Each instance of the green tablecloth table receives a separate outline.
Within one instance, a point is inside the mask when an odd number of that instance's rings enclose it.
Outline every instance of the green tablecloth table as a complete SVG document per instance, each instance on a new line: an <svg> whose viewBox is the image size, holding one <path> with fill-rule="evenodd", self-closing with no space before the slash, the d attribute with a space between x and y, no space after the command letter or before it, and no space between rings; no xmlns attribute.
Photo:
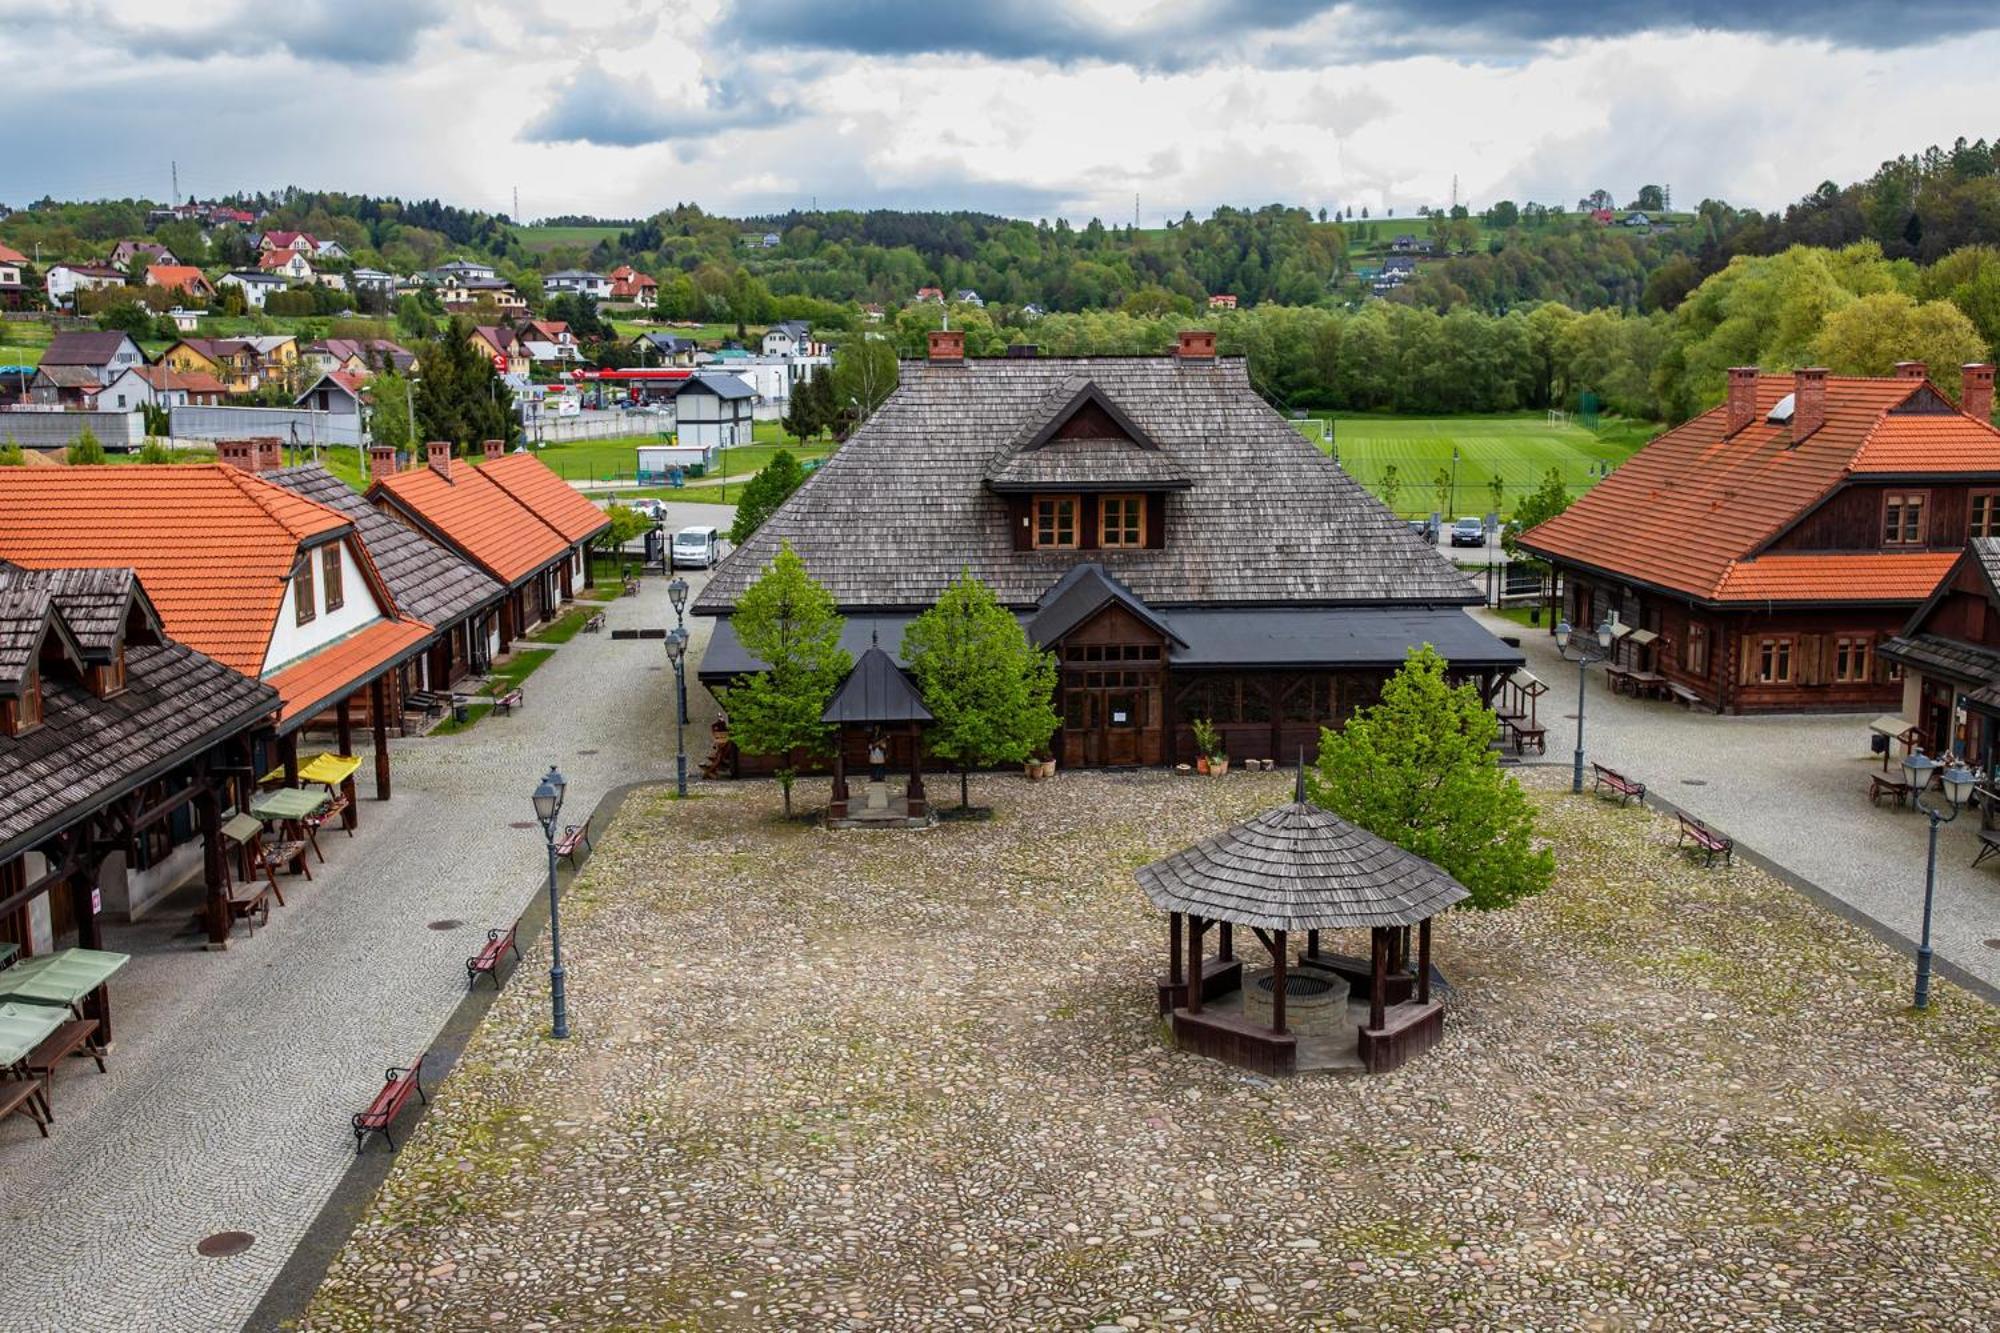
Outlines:
<svg viewBox="0 0 2000 1333"><path fill-rule="evenodd" d="M281 788L257 793L251 801L249 808L252 815L264 820L297 821L317 813L330 799L326 792L291 788Z"/></svg>
<svg viewBox="0 0 2000 1333"><path fill-rule="evenodd" d="M73 948L27 959L0 973L0 1000L23 1001L34 1005L71 1007L102 985L129 960L129 955L110 951Z"/></svg>
<svg viewBox="0 0 2000 1333"><path fill-rule="evenodd" d="M51 1033L67 1020L65 1009L45 1004L0 1003L0 1068L14 1065L23 1059Z"/></svg>

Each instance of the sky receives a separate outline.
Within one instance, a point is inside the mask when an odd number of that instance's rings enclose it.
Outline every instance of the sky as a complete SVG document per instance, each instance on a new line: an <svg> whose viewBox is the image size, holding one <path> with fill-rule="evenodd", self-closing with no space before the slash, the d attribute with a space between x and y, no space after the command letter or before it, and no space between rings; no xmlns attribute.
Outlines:
<svg viewBox="0 0 2000 1333"><path fill-rule="evenodd" d="M1408 213L1458 197L1476 209L1502 198L1567 203L1601 186L1625 203L1646 183L1666 184L1679 208L1709 197L1775 210L1826 180L1857 180L1889 156L2000 131L1983 123L1987 72L2000 63L2000 5L1988 0L1696 0L1431 0L1420 8L1381 0L590 0L516 0L506 6L429 0L0 0L0 201L17 207L36 198L169 197L177 163L181 196L298 186L446 200L519 216L640 217L685 200L732 216L817 207L970 208L1023 217L1144 223L1272 202Z"/></svg>

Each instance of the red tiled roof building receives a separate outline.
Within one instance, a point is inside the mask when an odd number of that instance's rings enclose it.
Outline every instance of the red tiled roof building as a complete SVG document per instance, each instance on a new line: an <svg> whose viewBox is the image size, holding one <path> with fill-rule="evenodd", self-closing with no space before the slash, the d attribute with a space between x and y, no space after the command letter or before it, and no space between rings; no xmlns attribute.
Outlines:
<svg viewBox="0 0 2000 1333"><path fill-rule="evenodd" d="M1946 575L1969 537L2000 536L2000 432L1990 424L1995 370L1987 365L1966 365L1957 407L1929 381L1924 365L1908 361L1891 377L1835 377L1815 368L1783 376L1733 368L1725 402L1653 441L1559 516L1523 534L1521 545L1553 563L1563 583L1563 617L1583 628L1612 613L1636 631L1620 642L1618 666L1649 673L1721 712L1897 709L1904 695L1898 667L1877 652Z"/></svg>

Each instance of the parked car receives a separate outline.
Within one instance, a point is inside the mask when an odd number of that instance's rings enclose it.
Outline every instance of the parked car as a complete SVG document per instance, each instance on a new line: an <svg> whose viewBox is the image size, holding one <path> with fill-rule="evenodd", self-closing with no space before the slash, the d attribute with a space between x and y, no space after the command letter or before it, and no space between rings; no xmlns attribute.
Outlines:
<svg viewBox="0 0 2000 1333"><path fill-rule="evenodd" d="M630 507L635 511L645 516L656 523L662 521L666 515L666 505L662 500L651 498L639 498L631 502Z"/></svg>
<svg viewBox="0 0 2000 1333"><path fill-rule="evenodd" d="M688 527L675 532L671 545L669 560L671 568L689 567L712 568L721 558L721 540L717 529L710 527Z"/></svg>
<svg viewBox="0 0 2000 1333"><path fill-rule="evenodd" d="M1428 519L1410 520L1409 526L1412 533L1429 544L1436 546L1438 539L1438 532L1433 523Z"/></svg>
<svg viewBox="0 0 2000 1333"><path fill-rule="evenodd" d="M1483 519L1476 517L1461 517L1452 525L1450 543L1453 547L1467 546L1482 547L1486 545L1486 529Z"/></svg>

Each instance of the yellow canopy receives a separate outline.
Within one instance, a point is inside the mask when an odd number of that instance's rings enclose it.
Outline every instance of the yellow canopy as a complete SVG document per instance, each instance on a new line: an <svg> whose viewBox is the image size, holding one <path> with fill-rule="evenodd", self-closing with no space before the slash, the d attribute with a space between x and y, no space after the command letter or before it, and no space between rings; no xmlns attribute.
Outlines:
<svg viewBox="0 0 2000 1333"><path fill-rule="evenodd" d="M321 783L330 786L337 785L357 772L361 765L360 758L322 752L300 766L299 775L302 781Z"/></svg>

